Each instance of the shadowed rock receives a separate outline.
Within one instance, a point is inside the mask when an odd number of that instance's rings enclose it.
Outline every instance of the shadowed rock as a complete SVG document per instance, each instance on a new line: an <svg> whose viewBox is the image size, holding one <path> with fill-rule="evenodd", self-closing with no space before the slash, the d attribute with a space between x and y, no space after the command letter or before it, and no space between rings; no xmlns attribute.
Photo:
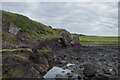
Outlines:
<svg viewBox="0 0 120 80"><path fill-rule="evenodd" d="M47 60L45 56L43 55L45 54L41 54L39 55L34 53L28 52L26 55L26 53L21 51L21 52L18 53L20 54L16 54L16 52L12 52L14 53L10 55L9 52L7 52L5 53L8 54L3 56L4 61L3 59L3 64L2 68L3 70L2 72L3 78L42 78L42 74L43 75L48 71L49 67L48 61ZM20 55L21 54L23 55Z"/></svg>
<svg viewBox="0 0 120 80"><path fill-rule="evenodd" d="M83 74L87 77L94 77L96 73L97 69L96 71L96 68L94 64L86 64L83 72L85 73Z"/></svg>
<svg viewBox="0 0 120 80"><path fill-rule="evenodd" d="M37 50L37 49L41 49L44 48L52 50L55 49L53 50L60 48L65 47L72 44L71 43L72 40L69 33L65 32L61 32L60 35L60 37L59 38L55 37L51 38L44 38L46 37L42 38L41 38L31 44L32 51L33 50L36 54Z"/></svg>
<svg viewBox="0 0 120 80"><path fill-rule="evenodd" d="M31 44L31 47L35 53L37 49L44 49L42 48L53 50L51 49L56 49L60 47L60 43L57 41L60 39L56 38L41 38Z"/></svg>

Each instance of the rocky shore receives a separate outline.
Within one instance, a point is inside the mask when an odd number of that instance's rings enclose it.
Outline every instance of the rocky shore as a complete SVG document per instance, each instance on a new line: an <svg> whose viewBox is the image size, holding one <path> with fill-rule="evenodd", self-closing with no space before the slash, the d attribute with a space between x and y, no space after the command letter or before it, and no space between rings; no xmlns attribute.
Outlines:
<svg viewBox="0 0 120 80"><path fill-rule="evenodd" d="M56 73L55 79L59 79L58 80L66 78L72 79L85 80L119 80L120 72L120 67L118 63L119 58L118 55L118 51L119 47L117 45L113 46L107 45L108 46L103 45L97 46L80 45L79 42L80 42L76 34L73 38L72 40L69 35L65 33L62 33L60 37L61 38L53 38L49 39L49 38L40 39L34 43L32 45L32 51L24 50L19 50L10 52L8 51L2 51L3 60L3 78L45 78L44 76L54 67L58 67L62 70L67 70L70 72L65 73L65 71L62 71L63 74ZM51 78L50 76L49 79Z"/></svg>
<svg viewBox="0 0 120 80"><path fill-rule="evenodd" d="M67 48L58 52L55 52L54 54L54 58L56 59L55 61L57 65L57 62L59 66L64 69L68 69L71 70L71 73L69 73L63 76L64 75L57 75L56 79L57 78L75 78L83 80L111 80L111 79L114 80L118 79L119 80L119 75L117 65L118 67L118 48L115 48L111 47L113 48L103 47L97 47L93 46L91 47L75 48ZM75 65L66 66L68 65L65 65L69 63L73 64ZM65 64L63 66L59 65L61 64Z"/></svg>

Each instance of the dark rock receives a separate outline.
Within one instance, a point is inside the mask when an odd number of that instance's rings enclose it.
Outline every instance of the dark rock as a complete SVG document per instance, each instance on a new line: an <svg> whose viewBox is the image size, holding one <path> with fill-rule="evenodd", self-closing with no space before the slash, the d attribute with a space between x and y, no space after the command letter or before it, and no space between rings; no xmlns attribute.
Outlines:
<svg viewBox="0 0 120 80"><path fill-rule="evenodd" d="M95 65L93 64L86 64L84 70L84 75L87 77L91 77L95 76L97 70L96 69Z"/></svg>
<svg viewBox="0 0 120 80"><path fill-rule="evenodd" d="M79 68L83 68L85 66L81 65L80 64Z"/></svg>
<svg viewBox="0 0 120 80"><path fill-rule="evenodd" d="M108 70L110 69L104 68L102 69L105 74L107 74L111 75L112 73Z"/></svg>
<svg viewBox="0 0 120 80"><path fill-rule="evenodd" d="M68 44L69 46L72 40L71 37L69 33L63 31L63 32L60 33L60 36L61 44L64 46L62 47L66 47Z"/></svg>
<svg viewBox="0 0 120 80"><path fill-rule="evenodd" d="M25 57L18 55L9 55L8 57L4 58L3 65L3 77L19 78L21 78L25 75L23 74L27 74L27 72L30 76L30 73L32 76L32 72L31 74L30 71L28 70L29 68L32 64L33 63L29 63L31 62ZM28 66L29 64L29 67Z"/></svg>
<svg viewBox="0 0 120 80"><path fill-rule="evenodd" d="M107 61L105 60L107 59L103 58L99 60L102 62Z"/></svg>
<svg viewBox="0 0 120 80"><path fill-rule="evenodd" d="M99 74L95 77L96 79L97 80L110 80L109 76L108 76L104 74Z"/></svg>
<svg viewBox="0 0 120 80"><path fill-rule="evenodd" d="M43 75L48 71L49 67L48 61L47 60L45 56L43 55L45 54L40 54L28 52L28 54L26 53L22 53L16 52L19 54L17 54L14 52L11 53L13 54L9 54L9 52L6 52L3 56L3 68L2 66L3 72L3 77L18 78L42 78Z"/></svg>
<svg viewBox="0 0 120 80"><path fill-rule="evenodd" d="M78 75L78 79L81 79L82 78L81 75Z"/></svg>
<svg viewBox="0 0 120 80"><path fill-rule="evenodd" d="M43 49L44 47L45 49L50 49L53 50L53 49L56 49L60 47L60 45L58 41L59 40L59 38L40 38L40 39L38 39L37 41L35 41L31 44L31 48L34 50L37 51L37 49ZM36 49L36 50L35 49Z"/></svg>
<svg viewBox="0 0 120 80"><path fill-rule="evenodd" d="M88 77L84 76L83 79L84 80L91 80L92 77Z"/></svg>

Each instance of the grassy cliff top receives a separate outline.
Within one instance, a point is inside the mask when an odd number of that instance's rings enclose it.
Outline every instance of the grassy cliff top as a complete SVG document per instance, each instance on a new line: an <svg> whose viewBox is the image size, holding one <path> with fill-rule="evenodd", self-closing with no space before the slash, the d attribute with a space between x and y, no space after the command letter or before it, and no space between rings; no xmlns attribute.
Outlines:
<svg viewBox="0 0 120 80"><path fill-rule="evenodd" d="M38 39L40 37L57 37L61 31L64 31L69 32L64 29L54 29L50 26L45 25L39 22L32 20L27 17L26 16L14 13L8 12L1 10L0 11L1 13L2 11L2 23L3 37L3 41L7 40L5 39L9 37L11 37L9 38L12 39L14 38L14 41L11 42L14 42L17 37L21 35L21 37L23 36L29 39ZM11 24L14 26L12 27L16 27L20 28L20 30L16 36L12 37L9 36L11 36L10 32L9 34L9 29Z"/></svg>

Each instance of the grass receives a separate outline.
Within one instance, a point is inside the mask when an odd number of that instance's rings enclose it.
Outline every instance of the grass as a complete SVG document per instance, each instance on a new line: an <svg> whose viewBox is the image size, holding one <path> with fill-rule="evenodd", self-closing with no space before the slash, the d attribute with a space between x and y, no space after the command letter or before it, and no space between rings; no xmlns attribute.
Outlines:
<svg viewBox="0 0 120 80"><path fill-rule="evenodd" d="M83 41L89 41L102 42L117 42L120 37L115 37L103 36L79 36L80 40Z"/></svg>
<svg viewBox="0 0 120 80"><path fill-rule="evenodd" d="M0 50L0 52L5 51L11 52L12 51L22 51L20 50L28 51L32 52L32 49L26 48L19 48L17 49L6 49Z"/></svg>
<svg viewBox="0 0 120 80"><path fill-rule="evenodd" d="M84 41L80 41L80 44L90 44L95 42L89 42L91 41L86 42Z"/></svg>
<svg viewBox="0 0 120 80"><path fill-rule="evenodd" d="M111 42L119 42L120 37L108 36L90 36L84 35L86 36L79 36L80 42L82 44L90 44L96 42L104 43ZM70 36L73 37L73 34Z"/></svg>
<svg viewBox="0 0 120 80"><path fill-rule="evenodd" d="M24 51L28 51L32 52L32 49L28 48L19 48L15 49L6 49L0 50L0 52L8 52L19 51L23 50ZM47 53L52 51L50 50L45 48L41 48L43 49L38 50L38 53Z"/></svg>

